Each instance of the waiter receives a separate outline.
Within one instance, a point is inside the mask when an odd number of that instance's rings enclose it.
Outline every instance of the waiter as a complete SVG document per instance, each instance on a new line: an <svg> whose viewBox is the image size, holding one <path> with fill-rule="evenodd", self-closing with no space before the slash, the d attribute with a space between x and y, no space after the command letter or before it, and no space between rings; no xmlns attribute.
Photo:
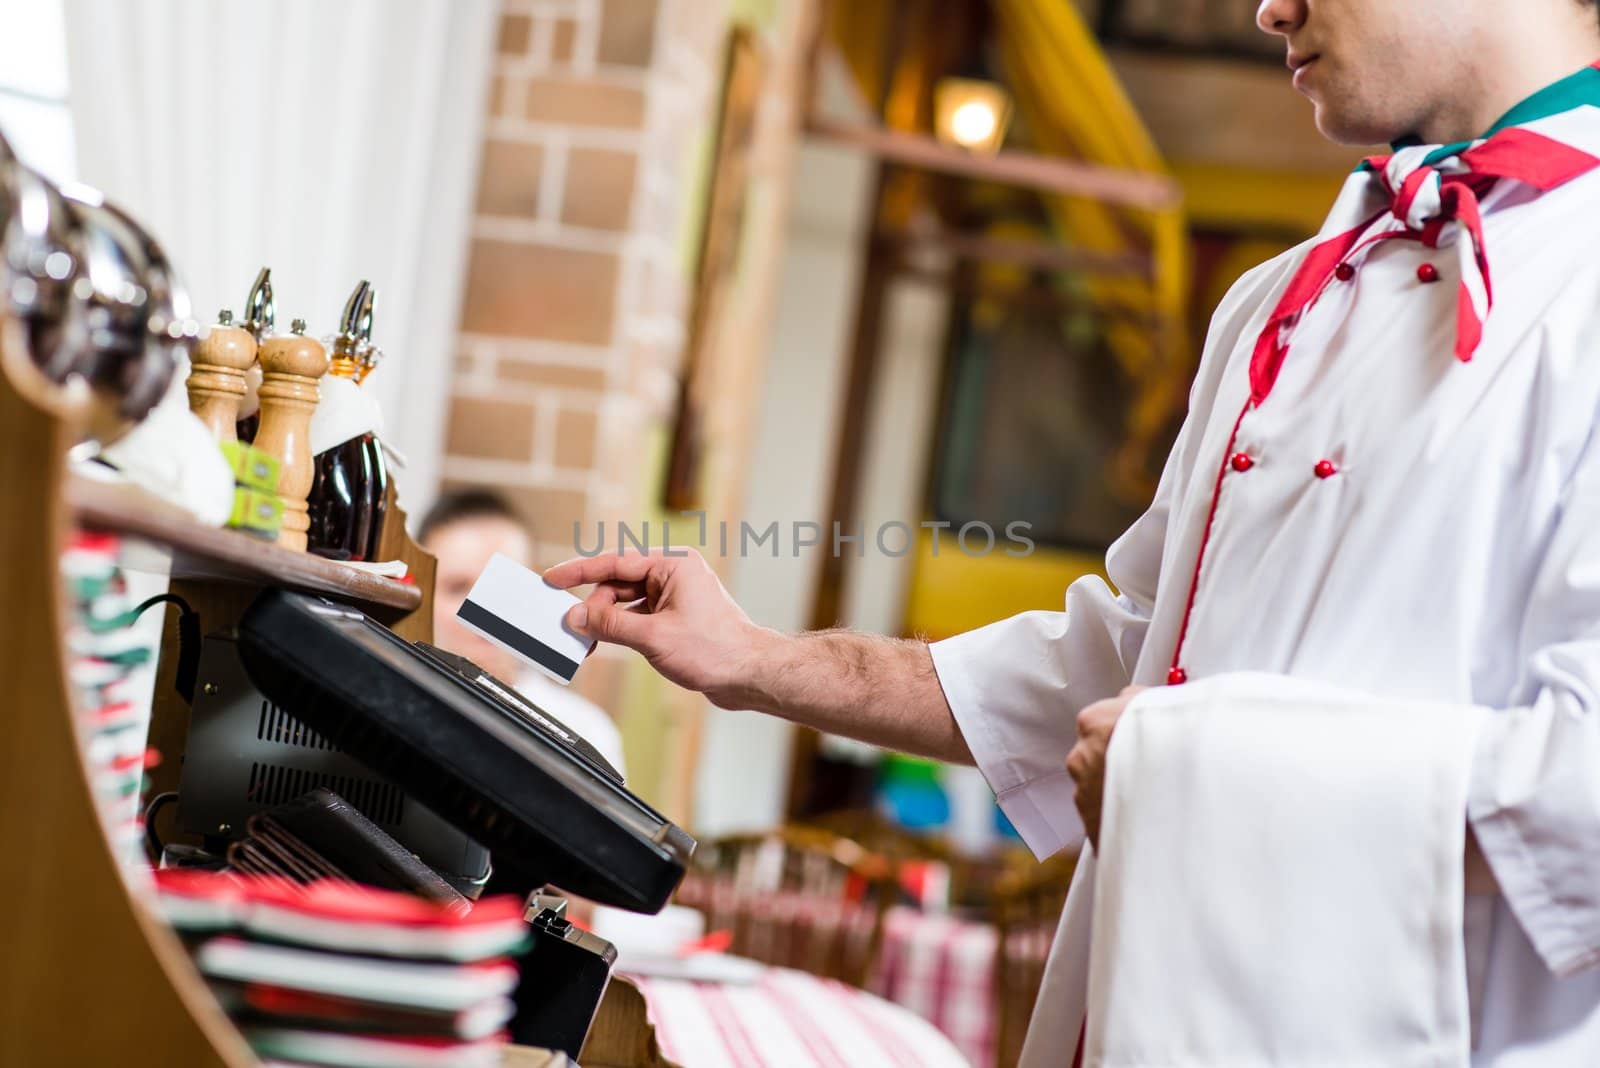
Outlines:
<svg viewBox="0 0 1600 1068"><path fill-rule="evenodd" d="M1030 848L1043 857L1097 832L1106 748L1119 718L1143 686L1190 685L1241 670L1352 687L1378 697L1491 708L1474 757L1466 822L1488 868L1467 876L1484 907L1468 909L1465 935L1478 1067L1600 1065L1600 69L1600 13L1586 0L1265 0L1257 23L1285 40L1295 86L1312 101L1320 130L1339 143L1397 145L1352 175L1319 236L1242 277L1216 312L1181 430L1150 509L1109 551L1106 568L1119 593L1092 576L1069 587L1064 612L1031 612L934 645L833 631L789 637L752 625L698 556L621 555L570 561L548 573L555 584L599 583L570 619L579 630L638 649L662 674L728 708L753 708L878 745L978 765ZM1067 1065L1083 1014L1077 886L1048 968L1024 1063Z"/></svg>

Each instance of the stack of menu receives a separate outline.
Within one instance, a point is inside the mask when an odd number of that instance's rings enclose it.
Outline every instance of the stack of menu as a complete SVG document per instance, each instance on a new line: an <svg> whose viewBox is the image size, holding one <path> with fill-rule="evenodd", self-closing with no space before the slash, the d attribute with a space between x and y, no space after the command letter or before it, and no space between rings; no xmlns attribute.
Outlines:
<svg viewBox="0 0 1600 1068"><path fill-rule="evenodd" d="M525 947L528 936L521 903L511 897L485 898L464 914L418 897L333 881L301 885L285 880L189 870L165 870L155 873L160 903L169 921L183 935L198 966L257 1054L267 1063L357 1068L497 1068L518 974L510 956Z"/></svg>

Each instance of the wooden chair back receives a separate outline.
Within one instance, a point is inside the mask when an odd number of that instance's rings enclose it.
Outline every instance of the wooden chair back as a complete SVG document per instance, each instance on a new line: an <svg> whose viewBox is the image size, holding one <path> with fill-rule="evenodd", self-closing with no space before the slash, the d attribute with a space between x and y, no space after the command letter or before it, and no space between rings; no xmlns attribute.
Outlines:
<svg viewBox="0 0 1600 1068"><path fill-rule="evenodd" d="M791 826L761 833L734 835L700 843L693 868L678 893L677 903L700 910L706 917L708 931L732 931L730 953L864 986L881 943L883 918L893 899L894 883L889 862L848 839L818 829Z"/></svg>
<svg viewBox="0 0 1600 1068"><path fill-rule="evenodd" d="M986 856L971 856L956 849L942 836L909 830L871 809L845 809L808 818L806 823L859 843L869 851L885 858L897 869L909 863L932 863L942 865L949 873L949 891L943 907L972 916L988 916L993 912L994 894L1007 872L1020 868L1034 869L1035 862L1031 854L1021 846L1010 846Z"/></svg>
<svg viewBox="0 0 1600 1068"><path fill-rule="evenodd" d="M1044 967L1078 859L1076 853L1064 853L1026 869L1016 869L1002 876L996 889L993 906L993 921L998 930L998 948L995 982L998 1004L997 1067L1006 1068L1016 1065L1043 978Z"/></svg>

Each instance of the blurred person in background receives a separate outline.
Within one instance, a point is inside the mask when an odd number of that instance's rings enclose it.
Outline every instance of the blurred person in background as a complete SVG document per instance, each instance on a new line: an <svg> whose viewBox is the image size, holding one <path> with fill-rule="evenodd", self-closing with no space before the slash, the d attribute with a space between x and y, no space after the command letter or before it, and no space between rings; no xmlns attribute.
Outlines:
<svg viewBox="0 0 1600 1068"><path fill-rule="evenodd" d="M524 566L532 565L533 545L527 526L504 498L488 489L452 490L441 495L421 521L417 541L437 558L434 607L434 645L472 661L493 677L513 685L528 700L583 737L622 774L626 775L620 734L613 720L602 708L523 662L519 657L461 624L455 615L491 558L498 552Z"/></svg>
<svg viewBox="0 0 1600 1068"><path fill-rule="evenodd" d="M1261 30L1282 39L1295 86L1312 102L1320 130L1337 143L1395 145L1350 176L1319 236L1244 275L1217 310L1190 397L1190 409L1149 510L1109 549L1106 573L1073 583L1063 612L1034 611L931 645L839 630L789 636L753 624L700 556L627 553L572 560L545 573L555 586L596 585L568 619L577 630L636 649L663 675L729 709L754 709L893 749L979 766L1026 843L1041 857L1097 838L1108 749L1118 720L1154 686L1194 686L1196 702L1241 673L1282 695L1338 686L1364 700L1446 702L1468 723L1484 712L1467 788L1463 997L1470 1001L1474 1068L1590 1068L1600 1064L1600 433L1600 68L1600 13L1590 0L1263 0L1256 15ZM1067 1066L1082 1046L1093 864L1080 862L1022 1056L1025 1066ZM1456 1031L1436 1057L1366 1061L1378 1064L1466 1064ZM1272 1064L1329 1064L1318 1050L1297 1049ZM1376 767L1386 753L1381 735L1366 740ZM1205 993L1226 999L1236 988L1220 982Z"/></svg>

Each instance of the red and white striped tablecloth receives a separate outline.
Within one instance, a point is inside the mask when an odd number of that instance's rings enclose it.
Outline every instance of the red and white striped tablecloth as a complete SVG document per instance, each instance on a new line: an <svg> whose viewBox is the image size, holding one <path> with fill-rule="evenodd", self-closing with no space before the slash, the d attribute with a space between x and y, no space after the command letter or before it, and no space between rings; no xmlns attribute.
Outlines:
<svg viewBox="0 0 1600 1068"><path fill-rule="evenodd" d="M899 906L887 912L877 966L869 985L872 990L926 1019L949 1037L974 1068L988 1068L995 1063L999 1006L994 982L999 933L992 925Z"/></svg>
<svg viewBox="0 0 1600 1068"><path fill-rule="evenodd" d="M940 1031L908 1010L848 985L788 969L772 968L753 984L723 984L654 977L630 977L643 992L663 1055L684 1068L922 1068L970 1068L967 1060Z"/></svg>

